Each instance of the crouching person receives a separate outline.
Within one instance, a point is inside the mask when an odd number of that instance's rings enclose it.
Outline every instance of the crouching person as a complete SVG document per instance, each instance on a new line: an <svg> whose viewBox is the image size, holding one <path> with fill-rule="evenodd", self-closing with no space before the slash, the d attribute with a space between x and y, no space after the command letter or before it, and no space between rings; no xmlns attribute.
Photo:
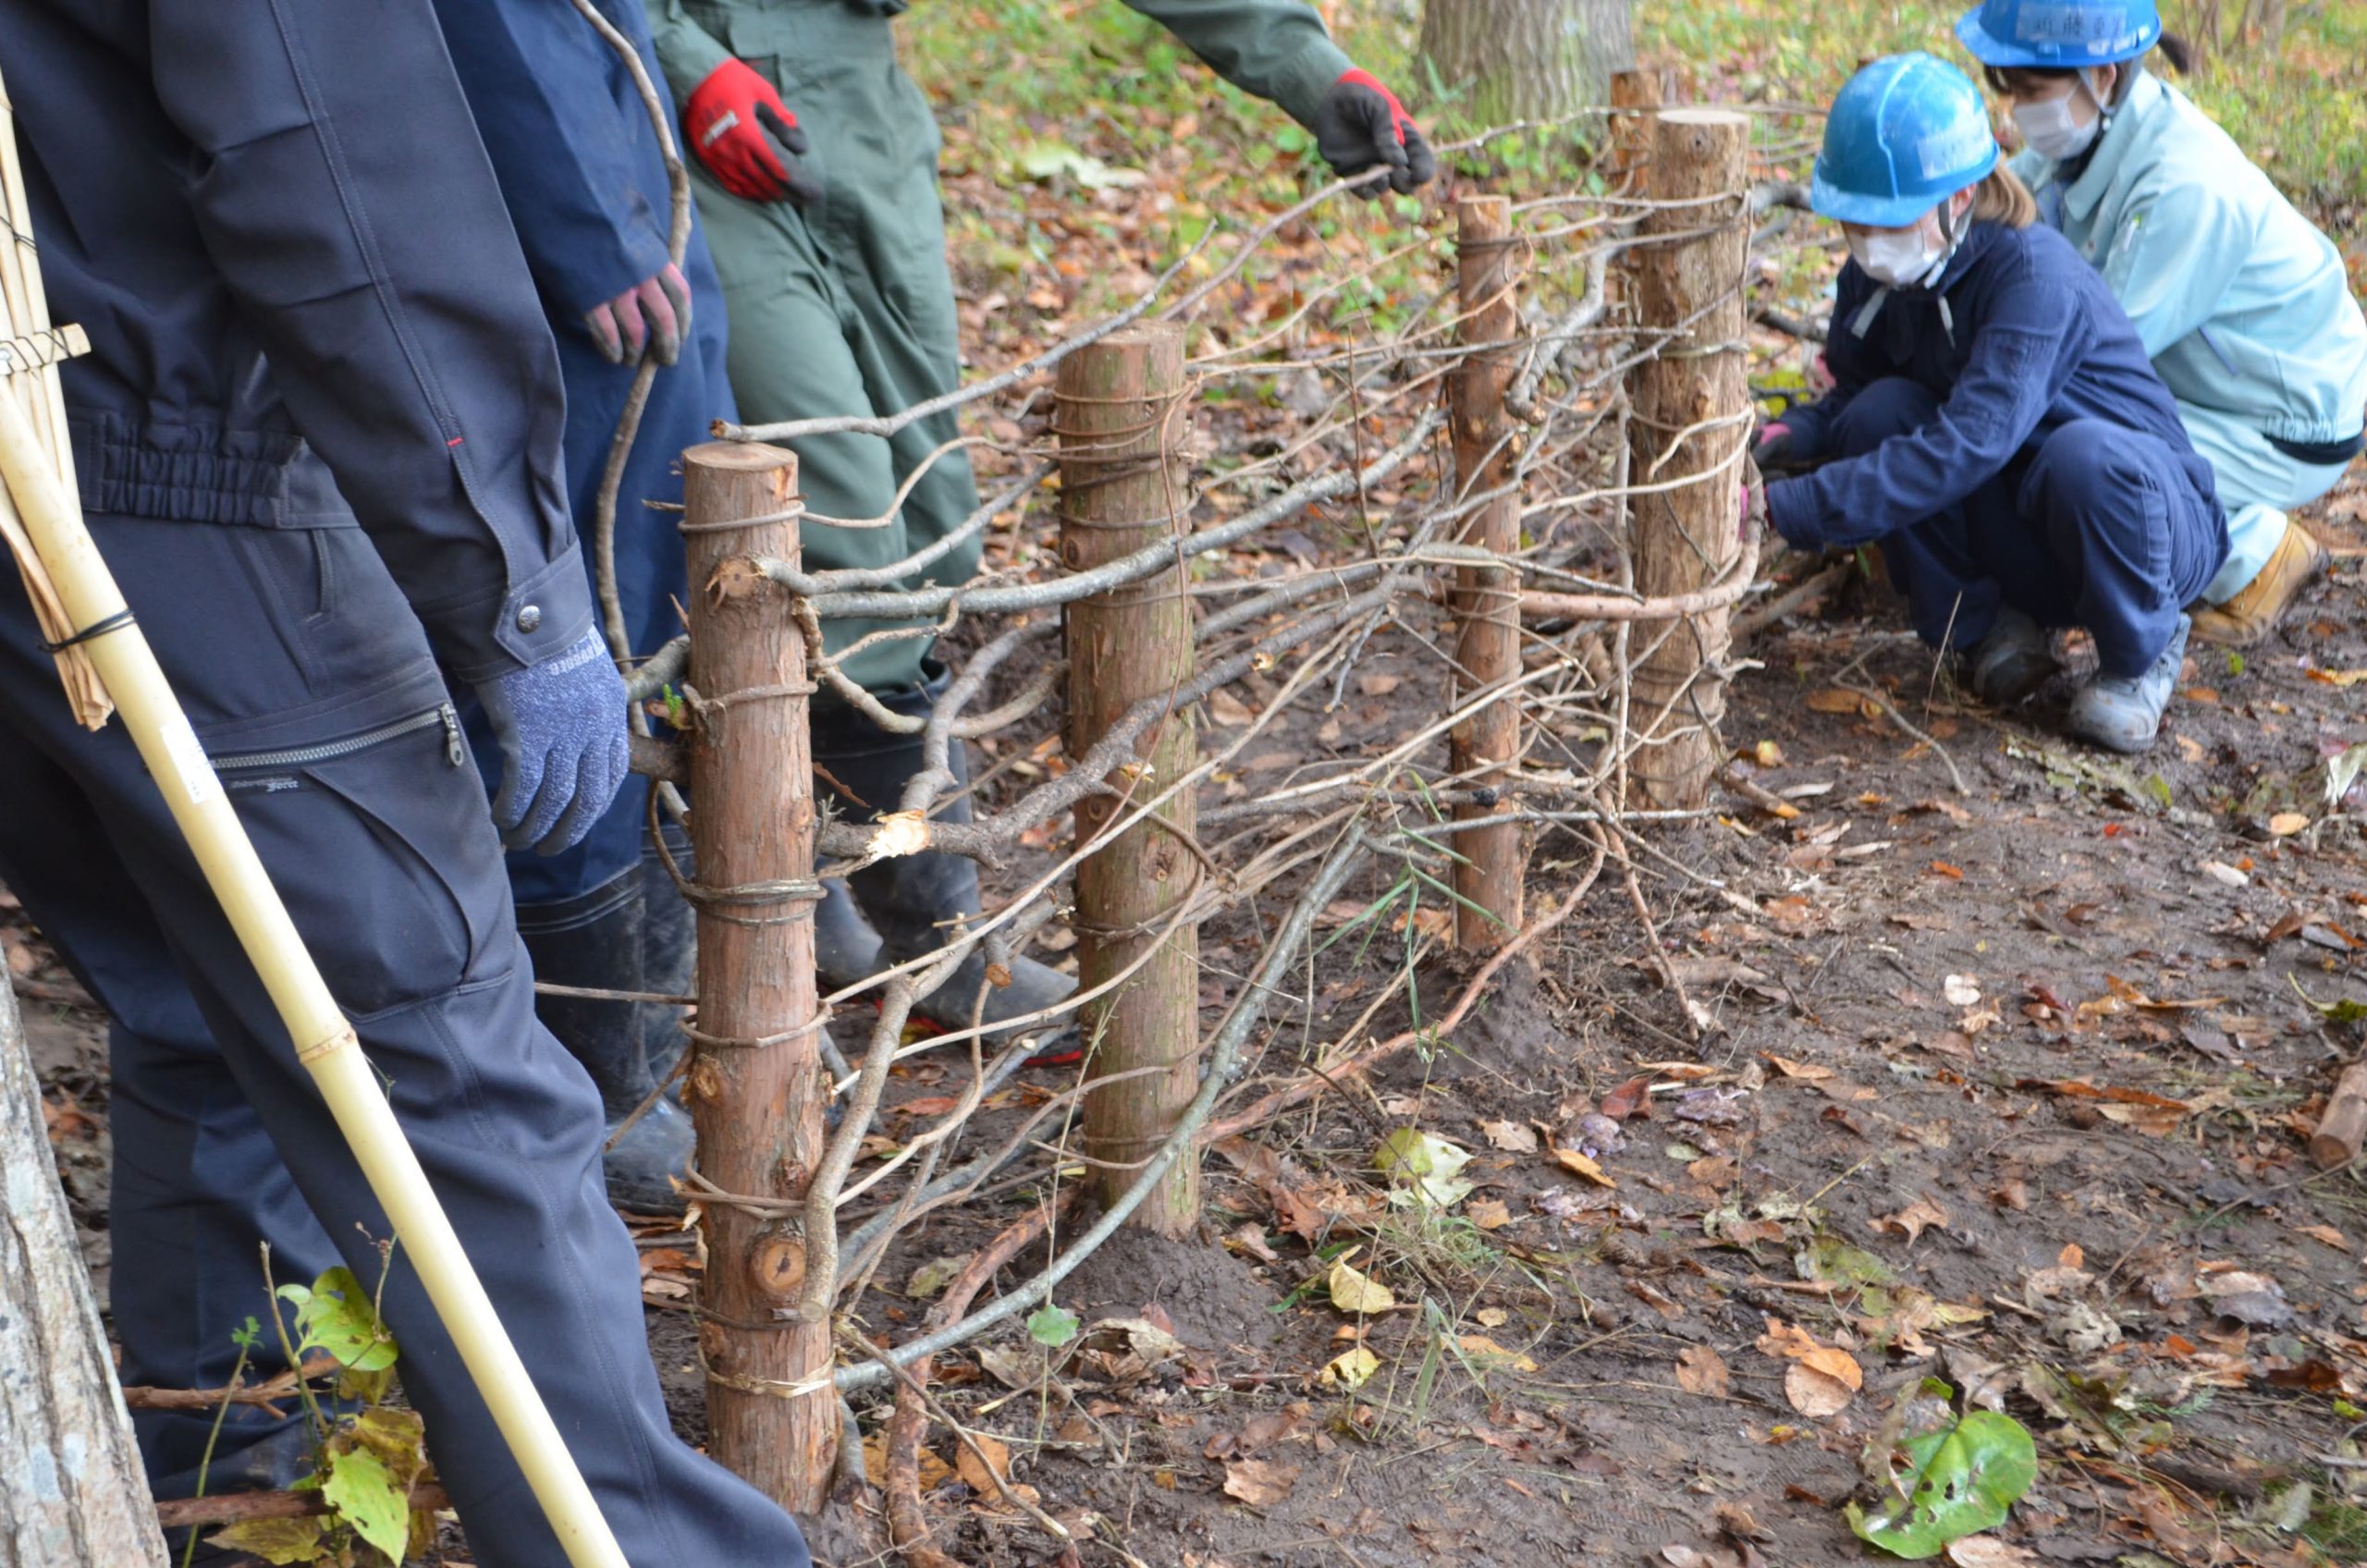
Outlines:
<svg viewBox="0 0 2367 1568"><path fill-rule="evenodd" d="M1811 189L1816 211L1843 224L1851 257L1840 274L1828 355L1834 390L1769 428L1759 447L1761 463L1819 462L1813 472L1768 486L1768 520L1786 540L1806 549L1877 543L1926 643L1961 655L1961 673L1981 699L2004 706L2031 696L2055 672L2049 631L2080 626L2093 636L2100 670L2074 697L2066 728L2084 741L2124 753L2150 747L2180 669L2190 624L2183 609L2220 570L2229 545L2209 464L2192 450L2174 402L2106 284L2054 230L2035 225L2032 199L1999 158L1978 89L1959 69L1924 54L1878 59L1853 77L1834 103Z"/></svg>

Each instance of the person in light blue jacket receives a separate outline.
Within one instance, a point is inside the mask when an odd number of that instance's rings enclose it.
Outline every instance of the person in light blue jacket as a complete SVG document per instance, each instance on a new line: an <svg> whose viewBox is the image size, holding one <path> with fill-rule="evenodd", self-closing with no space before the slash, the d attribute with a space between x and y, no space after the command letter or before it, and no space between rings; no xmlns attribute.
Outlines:
<svg viewBox="0 0 2367 1568"><path fill-rule="evenodd" d="M2184 47L2164 33L2154 0L1988 0L1959 21L1958 36L2010 106L2027 149L2012 164L2037 195L2042 212L2105 277L2174 396L2192 444L2211 461L2230 523L2231 555L2193 614L2196 639L2241 647L2263 640L2328 557L2287 512L2324 495L2361 449L2367 413L2367 326L2335 245L2293 207L2227 135L2182 93L2144 67L2154 48L2181 66Z"/></svg>

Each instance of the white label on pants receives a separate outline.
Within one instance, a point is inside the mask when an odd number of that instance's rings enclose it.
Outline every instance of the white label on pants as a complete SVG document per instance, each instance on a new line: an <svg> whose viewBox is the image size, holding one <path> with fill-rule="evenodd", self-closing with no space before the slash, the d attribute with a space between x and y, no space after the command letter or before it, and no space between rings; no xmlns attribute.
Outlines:
<svg viewBox="0 0 2367 1568"><path fill-rule="evenodd" d="M176 712L163 727L163 743L178 781L191 804L202 804L215 795L216 779L202 748L185 717Z"/></svg>

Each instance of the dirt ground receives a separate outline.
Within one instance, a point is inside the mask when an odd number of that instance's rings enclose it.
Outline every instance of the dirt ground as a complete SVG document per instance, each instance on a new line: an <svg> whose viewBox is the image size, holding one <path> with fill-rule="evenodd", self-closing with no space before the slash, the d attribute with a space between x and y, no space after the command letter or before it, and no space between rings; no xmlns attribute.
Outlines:
<svg viewBox="0 0 2367 1568"><path fill-rule="evenodd" d="M1054 1354L1015 1329L938 1360L939 1395L1081 1540L1075 1554L948 1468L929 1496L944 1550L977 1564L1316 1565L1836 1562L1867 1557L1841 1515L1897 1390L1940 1376L2037 1433L2040 1478L1971 1562L2195 1564L2367 1562L2359 1430L2367 1424L2367 1188L2358 1169L2318 1173L2302 1148L2334 1076L2360 1050L2367 896L2358 821L2325 802L2326 758L2367 738L2352 680L2367 670L2367 471L2315 521L2346 553L2275 640L2238 659L2198 646L2156 752L2121 763L2054 739L2060 691L2006 716L1956 699L1883 594L1857 588L1758 637L1735 687L1727 738L1788 820L1728 793L1714 818L1653 829L1639 865L1683 995L1671 987L1613 876L1448 1037L1208 1157L1207 1231L1187 1243L1122 1233L1055 1292L1085 1332ZM0 922L48 1096L62 1171L104 1286L106 1149L104 1031L11 903ZM1281 1009L1233 1103L1242 1103L1350 1027L1384 1038L1408 1023L1400 933L1327 949L1308 996ZM967 1254L1045 1194L1023 1189L931 1222L901 1243L857 1316L870 1334L901 1339L928 1308L922 1265ZM644 1227L652 1348L685 1435L703 1436L684 1294L696 1264L678 1233ZM1351 753L1393 728L1437 663L1411 638L1373 645L1358 670L1408 682L1395 704L1349 694L1335 728L1301 714L1292 746ZM1406 1126L1469 1149L1472 1191L1441 1212L1391 1201L1374 1150ZM1226 1002L1277 912L1235 912L1205 932L1204 1017ZM875 1558L865 1503L816 1527L818 1555L842 1568ZM1539 841L1530 911L1549 909L1587 855L1572 837ZM925 1058L890 1088L899 1103L948 1094L956 1075ZM1334 1305L1340 1260L1393 1298ZM1418 976L1428 1016L1462 989L1451 962ZM1333 925L1388 886L1385 865L1333 905ZM1058 1085L1045 1070L1012 1092L1013 1108ZM1012 1286L1044 1260L1040 1247L1000 1276ZM928 1445L947 1467L960 1457L942 1426Z"/></svg>

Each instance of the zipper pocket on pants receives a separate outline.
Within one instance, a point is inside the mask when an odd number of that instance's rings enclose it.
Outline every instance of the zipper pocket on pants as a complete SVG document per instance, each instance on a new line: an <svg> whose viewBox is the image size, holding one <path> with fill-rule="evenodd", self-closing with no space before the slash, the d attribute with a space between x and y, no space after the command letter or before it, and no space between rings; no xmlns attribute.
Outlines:
<svg viewBox="0 0 2367 1568"><path fill-rule="evenodd" d="M252 753L218 754L209 758L217 771L311 766L354 753L439 724L445 731L447 765L459 767L466 758L461 731L455 707L448 700L431 709L381 725L352 736L303 747Z"/></svg>

